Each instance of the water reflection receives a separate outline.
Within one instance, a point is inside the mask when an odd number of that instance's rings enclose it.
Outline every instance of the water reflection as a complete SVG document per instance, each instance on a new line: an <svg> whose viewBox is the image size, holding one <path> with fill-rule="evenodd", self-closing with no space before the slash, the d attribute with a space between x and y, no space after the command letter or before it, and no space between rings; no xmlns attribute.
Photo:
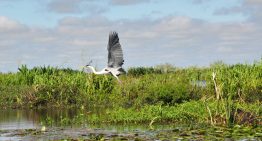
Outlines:
<svg viewBox="0 0 262 141"><path fill-rule="evenodd" d="M4 110L0 110L0 140L48 140L60 140L69 138L70 139L89 139L98 140L102 138L121 140L124 139L133 140L137 139L146 140L187 140L237 140L259 140L262 134L261 128L255 129L238 126L233 128L217 127L209 127L205 125L195 124L180 125L174 124L162 125L164 124L154 124L154 128L153 130L149 128L148 123L142 124L119 125L109 124L104 124L88 125L87 121L89 114L82 114L91 112L93 114L105 114L105 108L98 108L96 107L91 110L69 109L41 109L37 110L29 109L18 110L12 109ZM79 115L83 115L82 121L79 125L77 122ZM44 125L48 128L42 133L41 129Z"/></svg>
<svg viewBox="0 0 262 141"><path fill-rule="evenodd" d="M79 110L75 109L55 109L49 108L51 109L37 109L39 110L31 109L26 109L18 110L16 109L0 110L1 114L0 119L0 130L19 129L27 129L38 128L42 126L42 125L55 126L63 126L61 125L62 123L64 127L67 124L63 124L63 120L67 120L68 121L72 120L75 116L79 114Z"/></svg>
<svg viewBox="0 0 262 141"><path fill-rule="evenodd" d="M32 109L28 109L18 110L16 109L0 110L0 140L46 140L47 136L51 140L64 139L62 138L70 137L74 138L83 137L87 139L100 137L102 135L109 136L109 138L119 137L121 131L121 136L130 136L131 132L142 134L149 134L147 135L154 133L147 133L148 125L135 124L129 125L118 125L102 124L88 125L87 118L88 114L82 114L85 113L97 114L99 115L105 113L105 108L96 107L91 110L67 109L37 109L39 110ZM76 120L79 115L83 115L84 117L82 120L81 124L77 124ZM158 125L158 130L164 129L168 129L167 126L170 127L170 125ZM47 127L45 132L40 131L42 127ZM133 133L131 138L135 137Z"/></svg>
<svg viewBox="0 0 262 141"><path fill-rule="evenodd" d="M0 130L17 129L28 129L35 128L39 127L39 118L40 118L39 114L32 110L15 110L12 109L8 110L0 110L1 115L0 118Z"/></svg>

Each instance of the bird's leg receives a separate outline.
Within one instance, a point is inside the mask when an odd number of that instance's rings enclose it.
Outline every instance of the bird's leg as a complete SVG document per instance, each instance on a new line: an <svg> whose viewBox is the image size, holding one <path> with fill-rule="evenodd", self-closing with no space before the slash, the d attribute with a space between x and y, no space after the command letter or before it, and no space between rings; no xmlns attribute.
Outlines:
<svg viewBox="0 0 262 141"><path fill-rule="evenodd" d="M122 84L122 82L118 77L117 79L120 84Z"/></svg>
<svg viewBox="0 0 262 141"><path fill-rule="evenodd" d="M120 79L119 80L118 76L112 73L113 76L117 79L119 83L122 83Z"/></svg>

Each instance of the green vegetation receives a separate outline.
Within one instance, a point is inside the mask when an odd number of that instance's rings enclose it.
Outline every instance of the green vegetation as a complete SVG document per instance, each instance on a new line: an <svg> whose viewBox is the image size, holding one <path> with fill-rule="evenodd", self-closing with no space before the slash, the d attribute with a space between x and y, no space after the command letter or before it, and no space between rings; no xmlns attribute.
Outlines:
<svg viewBox="0 0 262 141"><path fill-rule="evenodd" d="M261 124L262 106L261 108L262 94L262 60L250 64L242 64L228 65L221 62L217 62L205 68L201 67L177 68L167 64L154 67L144 67L130 68L126 76L121 76L122 84L118 83L112 76L106 75L96 75L70 69L62 69L50 67L37 67L30 69L24 65L19 68L17 73L0 73L0 106L3 108L21 108L28 107L32 108L51 107L76 107L87 110L91 106L102 106L107 107L104 117L98 114L83 115L88 117L88 122L115 122L119 123L142 122L147 122L152 124L155 122L203 122L213 125L219 125L245 124L257 126Z"/></svg>

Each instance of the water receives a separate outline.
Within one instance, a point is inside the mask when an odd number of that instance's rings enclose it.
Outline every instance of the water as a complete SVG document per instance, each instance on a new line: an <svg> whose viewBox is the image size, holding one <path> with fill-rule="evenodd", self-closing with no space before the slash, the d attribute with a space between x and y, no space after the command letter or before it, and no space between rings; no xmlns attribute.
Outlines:
<svg viewBox="0 0 262 141"><path fill-rule="evenodd" d="M206 80L194 80L196 81L191 81L191 85L193 85L199 87L206 87L207 85L207 84Z"/></svg>
<svg viewBox="0 0 262 141"><path fill-rule="evenodd" d="M0 111L0 140L51 140L76 139L109 140L134 140L138 139L145 140L213 140L217 139L220 140L261 140L261 128L254 129L238 126L234 128L214 127L210 127L199 124L195 125L189 124L180 125L172 124L154 124L150 128L146 122L144 125L138 124L123 125L109 124L88 124L88 118L89 114L88 110L86 111L75 109L49 109L35 110L29 109L21 110L9 109ZM104 114L100 108L92 110L94 114Z"/></svg>

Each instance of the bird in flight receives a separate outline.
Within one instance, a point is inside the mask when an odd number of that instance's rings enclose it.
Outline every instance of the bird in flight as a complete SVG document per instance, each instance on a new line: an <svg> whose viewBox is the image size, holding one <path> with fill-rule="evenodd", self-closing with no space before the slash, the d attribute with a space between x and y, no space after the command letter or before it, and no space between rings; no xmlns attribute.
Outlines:
<svg viewBox="0 0 262 141"><path fill-rule="evenodd" d="M125 73L125 71L122 67L122 66L124 62L123 57L123 53L119 40L118 33L116 32L110 32L109 35L109 39L107 47L108 53L108 62L107 67L106 67L100 71L96 71L94 67L90 65L92 61L91 61L85 66L90 69L91 69L93 73L100 75L101 74L111 74L120 82L121 82L118 77L121 74Z"/></svg>

